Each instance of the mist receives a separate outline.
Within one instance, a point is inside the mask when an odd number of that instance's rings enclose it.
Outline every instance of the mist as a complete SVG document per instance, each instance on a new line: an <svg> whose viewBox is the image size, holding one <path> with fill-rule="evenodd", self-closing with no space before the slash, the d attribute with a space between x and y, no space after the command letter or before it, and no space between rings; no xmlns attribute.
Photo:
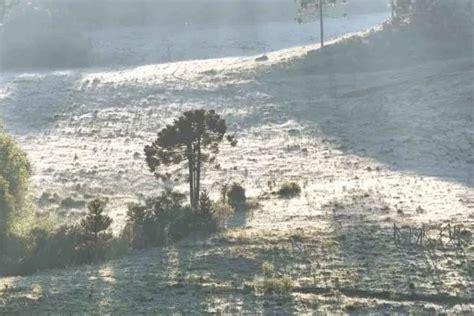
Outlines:
<svg viewBox="0 0 474 316"><path fill-rule="evenodd" d="M35 1L30 4L22 3L9 15L0 31L0 69L6 70L25 69L59 69L83 67L115 67L159 63L185 60L261 54L280 49L309 44L319 41L318 23L297 24L296 19L296 3L291 0L218 0L176 1L129 0L121 1L104 0L98 1ZM328 37L333 38L349 32L359 31L384 21L388 16L388 7L385 1L365 0L352 3L345 7L346 17L328 18Z"/></svg>

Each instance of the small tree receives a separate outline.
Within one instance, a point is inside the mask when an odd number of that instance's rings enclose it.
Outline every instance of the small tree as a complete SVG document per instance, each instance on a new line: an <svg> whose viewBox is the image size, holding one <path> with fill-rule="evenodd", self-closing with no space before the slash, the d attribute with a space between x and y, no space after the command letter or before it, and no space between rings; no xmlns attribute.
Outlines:
<svg viewBox="0 0 474 316"><path fill-rule="evenodd" d="M100 199L96 199L88 203L88 213L86 217L81 221L81 226L89 239L91 239L95 246L97 246L101 237L106 237L103 239L107 239L108 236L105 232L110 226L112 224L112 220L109 216L104 214L104 212L107 202Z"/></svg>
<svg viewBox="0 0 474 316"><path fill-rule="evenodd" d="M215 157L211 157L219 152L219 143L223 141L226 135L227 130L226 121L212 110L207 110L201 109L186 112L180 117L174 121L172 125L168 125L158 134L158 138L150 145L145 146L146 161L150 171L154 173L157 178L163 180L171 178L171 174L166 172L165 168L174 165L178 165L185 161L187 162L190 201L194 211L198 209L199 205L201 173L202 166L204 162L210 162L214 161ZM235 137L227 135L226 139L229 141L232 146L236 145Z"/></svg>
<svg viewBox="0 0 474 316"><path fill-rule="evenodd" d="M211 200L207 191L203 191L200 196L199 205L199 213L203 218L207 219L211 219L214 213L214 209L213 204Z"/></svg>

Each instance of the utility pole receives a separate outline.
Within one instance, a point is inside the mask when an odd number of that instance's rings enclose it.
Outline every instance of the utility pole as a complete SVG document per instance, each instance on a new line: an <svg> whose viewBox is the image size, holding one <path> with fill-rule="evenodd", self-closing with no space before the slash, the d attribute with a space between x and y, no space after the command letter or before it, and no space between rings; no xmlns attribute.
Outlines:
<svg viewBox="0 0 474 316"><path fill-rule="evenodd" d="M320 37L321 47L324 47L324 29L323 12L323 0L319 0L320 18Z"/></svg>
<svg viewBox="0 0 474 316"><path fill-rule="evenodd" d="M395 7L394 0L391 0L391 19L393 20L395 15L394 12Z"/></svg>

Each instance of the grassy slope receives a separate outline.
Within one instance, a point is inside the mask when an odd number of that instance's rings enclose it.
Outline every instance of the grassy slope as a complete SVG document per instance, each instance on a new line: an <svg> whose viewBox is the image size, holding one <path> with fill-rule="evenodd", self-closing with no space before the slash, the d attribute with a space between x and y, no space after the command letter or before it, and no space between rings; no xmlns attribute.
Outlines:
<svg viewBox="0 0 474 316"><path fill-rule="evenodd" d="M240 170L231 175L243 178L253 195L262 197L262 208L247 216L239 215L229 221L230 230L205 242L185 241L173 247L139 252L123 259L102 264L41 273L29 277L0 279L9 288L0 285L0 312L153 312L157 313L188 312L288 312L389 311L404 312L444 310L473 310L473 245L460 252L452 246L428 248L394 245L391 236L392 224L463 223L471 232L474 228L472 178L470 124L472 120L472 59L448 53L403 64L399 56L407 56L404 50L387 57L383 33L376 33L359 42L344 42L330 48L333 63L328 65L328 57L321 51L262 72L205 74L218 80L227 80L238 75L238 81L207 93L240 109L221 108L232 122L239 125L240 149L224 149L223 167L240 161ZM291 295L261 295L246 286L262 277L261 265L264 260L272 261L279 273L290 275L296 287ZM301 198L287 201L279 200L269 194L268 181L280 182L282 177L299 181L304 186ZM155 125L145 114L153 109L129 110L121 108L114 116L133 117L141 128L153 130ZM99 113L94 125L109 129L120 120L107 122L107 113ZM89 116L75 121L84 133L81 138L98 140L86 133L91 122ZM413 50L413 56L423 56L432 51L420 47ZM449 301L442 295L458 295L463 299ZM54 137L63 138L60 121ZM231 96L251 95L240 103ZM196 98L195 90L179 92ZM170 116L176 109L172 106L167 109ZM139 88L139 94L146 94L144 88ZM105 172L105 180L112 179Z"/></svg>

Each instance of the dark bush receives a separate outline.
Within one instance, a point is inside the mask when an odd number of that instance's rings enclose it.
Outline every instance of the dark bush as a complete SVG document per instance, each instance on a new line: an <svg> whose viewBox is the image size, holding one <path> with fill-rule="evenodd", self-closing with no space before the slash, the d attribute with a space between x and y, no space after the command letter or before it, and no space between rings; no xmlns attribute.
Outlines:
<svg viewBox="0 0 474 316"><path fill-rule="evenodd" d="M189 206L184 206L185 196L170 190L165 190L161 195L155 198L146 201L145 205L133 204L129 205L127 223L122 234L123 238L127 239L131 247L136 248L140 248L163 245L183 238L194 232L210 233L218 230L218 221L213 214L213 204L207 193L203 193L200 199L200 207L196 212Z"/></svg>
<svg viewBox="0 0 474 316"><path fill-rule="evenodd" d="M0 259L0 275L22 275L34 273L40 270L56 268L62 268L77 264L91 262L88 249L77 247L84 241L84 231L77 225L64 225L53 231L49 231L42 229L35 229L30 232L26 240L20 238L16 236L10 236L7 240L7 248L9 248L8 257L4 256Z"/></svg>
<svg viewBox="0 0 474 316"><path fill-rule="evenodd" d="M151 210L151 208L145 205L135 204L131 204L128 206L127 217L127 222L121 234L121 238L127 240L131 248L139 249L151 246L156 245L158 240L162 237L159 234L160 229L155 215Z"/></svg>
<svg viewBox="0 0 474 316"><path fill-rule="evenodd" d="M301 188L297 183L293 182L287 182L282 185L278 191L278 195L283 198L291 198L297 196L299 196L301 193Z"/></svg>
<svg viewBox="0 0 474 316"><path fill-rule="evenodd" d="M84 239L84 235L79 226L69 226L65 225L60 227L54 232L41 231L39 230L32 232L32 239L34 243L34 247L30 250L25 258L21 260L17 270L14 274L26 274L33 273L39 270L55 268L61 268L76 264L88 262L89 255L83 253L87 249L79 249L78 246Z"/></svg>
<svg viewBox="0 0 474 316"><path fill-rule="evenodd" d="M237 183L233 183L230 187L227 192L228 203L236 210L241 210L245 209L246 203L246 197L245 190L242 185Z"/></svg>

